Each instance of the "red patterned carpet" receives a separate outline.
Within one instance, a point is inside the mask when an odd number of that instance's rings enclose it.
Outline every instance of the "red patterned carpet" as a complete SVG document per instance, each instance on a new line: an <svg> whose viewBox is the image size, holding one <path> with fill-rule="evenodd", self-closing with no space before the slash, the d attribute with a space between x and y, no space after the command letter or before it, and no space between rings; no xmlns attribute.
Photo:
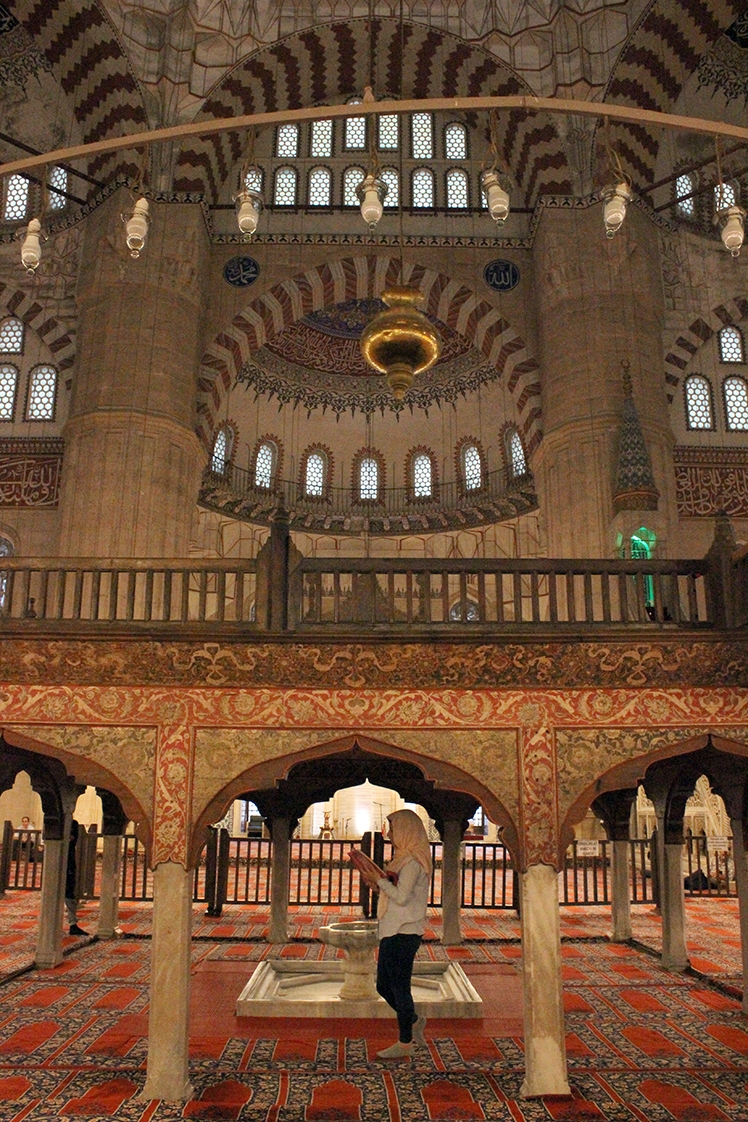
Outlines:
<svg viewBox="0 0 748 1122"><path fill-rule="evenodd" d="M526 1102L518 1098L522 1075L522 1006L516 919L485 914L470 917L468 943L449 950L429 941L421 956L458 958L483 997L486 1011L481 1022L431 1021L427 1028L427 1047L419 1048L411 1064L377 1062L374 1053L395 1037L391 1022L236 1019L232 1007L256 961L270 952L258 937L236 942L237 934L264 926L262 915L207 920L196 914L198 937L193 944L193 1001L190 1062L195 1098L183 1107L138 1099L145 1075L149 957L148 910L127 905L122 910L123 927L135 929L131 936L108 944L66 940L67 957L55 971L23 973L0 986L0 1119L16 1122L61 1119L240 1119L252 1122L429 1122L453 1120L558 1120L715 1122L748 1119L748 1023L735 1000L694 975L674 976L661 971L655 957L630 946L613 946L599 938L607 918L603 913L565 916L563 953L568 1055L574 1098ZM697 901L689 905L690 926L699 934L691 953L725 977L734 975L738 916L732 902ZM30 896L0 900L0 953L26 957L36 926ZM282 949L283 956L323 957L333 952L310 939L323 915L309 911L295 916L306 937ZM637 917L637 925L654 937L658 922L647 910ZM94 930L94 906L79 917Z"/></svg>

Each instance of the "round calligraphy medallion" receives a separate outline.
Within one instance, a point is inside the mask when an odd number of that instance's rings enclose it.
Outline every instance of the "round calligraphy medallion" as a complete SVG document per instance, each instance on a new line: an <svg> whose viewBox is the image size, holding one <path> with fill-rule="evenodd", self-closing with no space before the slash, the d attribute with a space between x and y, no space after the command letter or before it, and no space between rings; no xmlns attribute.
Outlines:
<svg viewBox="0 0 748 1122"><path fill-rule="evenodd" d="M226 262L223 272L224 278L227 283L235 287L246 287L254 283L260 274L260 266L254 258L247 256L235 256Z"/></svg>
<svg viewBox="0 0 748 1122"><path fill-rule="evenodd" d="M510 291L518 285L520 278L520 272L516 264L507 260L497 259L488 263L484 269L484 279L487 286L495 291Z"/></svg>

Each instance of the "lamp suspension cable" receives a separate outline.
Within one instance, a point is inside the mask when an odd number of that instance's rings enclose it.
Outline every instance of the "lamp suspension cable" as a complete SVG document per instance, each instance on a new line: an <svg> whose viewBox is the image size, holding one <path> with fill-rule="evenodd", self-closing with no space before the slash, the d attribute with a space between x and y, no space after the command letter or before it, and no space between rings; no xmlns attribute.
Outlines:
<svg viewBox="0 0 748 1122"><path fill-rule="evenodd" d="M246 137L245 157L240 169L238 189L237 194L233 196L239 230L245 241L250 241L257 228L263 204L263 198L259 191L249 185L251 181L250 177L252 172L257 172L254 182L261 185L261 176L254 160L254 149L256 133L253 128L248 128Z"/></svg>
<svg viewBox="0 0 748 1122"><path fill-rule="evenodd" d="M722 167L721 145L720 138L716 136L715 143L716 165L718 180L715 192L715 212L714 221L721 227L720 234L723 244L733 258L737 258L740 253L744 239L744 222L747 212L738 204L733 191L728 197L725 188Z"/></svg>
<svg viewBox="0 0 748 1122"><path fill-rule="evenodd" d="M127 214L120 215L125 224L126 238L126 243L132 258L137 260L145 247L150 221L149 204L144 192L144 185L147 173L149 150L147 145L142 151L137 180L134 186L133 194L134 202L133 209Z"/></svg>
<svg viewBox="0 0 748 1122"><path fill-rule="evenodd" d="M620 158L610 139L609 118L606 117L604 146L608 161L608 180L602 188L601 193L604 202L603 216L606 238L611 239L617 234L624 222L628 204L633 196L631 183L622 166Z"/></svg>

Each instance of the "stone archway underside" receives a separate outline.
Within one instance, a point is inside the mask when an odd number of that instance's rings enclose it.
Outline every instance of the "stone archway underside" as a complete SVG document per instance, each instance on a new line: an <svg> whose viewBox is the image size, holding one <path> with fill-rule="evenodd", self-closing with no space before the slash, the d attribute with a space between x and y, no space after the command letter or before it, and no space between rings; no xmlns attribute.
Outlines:
<svg viewBox="0 0 748 1122"><path fill-rule="evenodd" d="M4 686L4 725L9 737L26 734L41 743L64 743L69 754L96 753L101 728L120 750L109 766L125 790L137 779L140 790L150 788L154 865L168 860L187 864L192 828L201 811L235 779L269 758L290 758L343 736L363 735L396 747L411 760L440 761L478 779L517 824L519 854L523 867L540 862L556 866L565 845L561 827L578 806L579 796L610 770L611 760L650 761L658 755L674 755L708 733L739 745L748 743L748 690L735 688L506 690L329 688L214 689L130 687L32 687Z"/></svg>

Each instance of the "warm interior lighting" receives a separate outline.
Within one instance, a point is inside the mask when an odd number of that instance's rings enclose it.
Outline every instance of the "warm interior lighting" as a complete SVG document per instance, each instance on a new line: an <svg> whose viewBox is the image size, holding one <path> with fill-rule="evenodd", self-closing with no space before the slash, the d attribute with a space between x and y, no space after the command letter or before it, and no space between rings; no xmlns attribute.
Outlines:
<svg viewBox="0 0 748 1122"><path fill-rule="evenodd" d="M249 240L256 230L262 205L261 197L256 193L245 188L235 196L236 211L239 230Z"/></svg>
<svg viewBox="0 0 748 1122"><path fill-rule="evenodd" d="M21 258L23 266L29 274L34 274L41 260L41 221L37 218L32 218L28 225L21 249Z"/></svg>
<svg viewBox="0 0 748 1122"><path fill-rule="evenodd" d="M499 225L503 225L510 213L510 198L508 193L502 185L498 174L495 170L491 169L482 173L481 178L482 187L485 194L489 212L493 220Z"/></svg>
<svg viewBox="0 0 748 1122"><path fill-rule="evenodd" d="M372 230L377 225L383 215L383 201L387 193L387 185L373 173L369 172L358 186L356 192L361 204L360 209L363 219Z"/></svg>
<svg viewBox="0 0 748 1122"><path fill-rule="evenodd" d="M744 221L746 213L740 206L733 205L720 212L719 217L722 224L721 237L723 244L733 257L738 257L744 241Z"/></svg>
<svg viewBox="0 0 748 1122"><path fill-rule="evenodd" d="M606 236L611 239L619 231L625 218L628 203L632 197L632 190L625 181L621 181L616 184L607 186L602 191L604 202L604 209L603 214Z"/></svg>
<svg viewBox="0 0 748 1122"><path fill-rule="evenodd" d="M132 258L138 258L145 245L149 224L149 206L146 198L142 197L135 202L133 211L126 223L126 242Z"/></svg>
<svg viewBox="0 0 748 1122"><path fill-rule="evenodd" d="M417 289L406 286L394 286L381 293L387 308L375 316L363 333L360 344L363 357L369 365L385 375L396 401L402 401L416 374L429 369L437 360L441 351L441 340L435 327L417 306L424 299Z"/></svg>

